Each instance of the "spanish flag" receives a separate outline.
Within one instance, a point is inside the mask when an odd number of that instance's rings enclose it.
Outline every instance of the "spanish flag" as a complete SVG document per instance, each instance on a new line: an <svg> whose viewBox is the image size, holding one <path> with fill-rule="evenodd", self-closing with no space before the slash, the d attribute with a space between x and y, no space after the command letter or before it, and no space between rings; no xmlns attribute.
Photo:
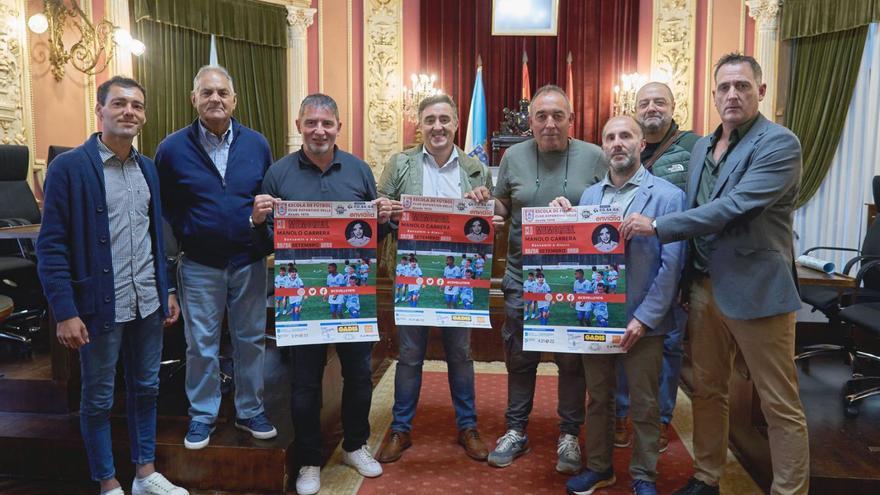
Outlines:
<svg viewBox="0 0 880 495"><path fill-rule="evenodd" d="M575 106L574 97L574 88L572 68L572 55L569 50L567 57L567 72L566 93L571 105L573 110Z"/></svg>

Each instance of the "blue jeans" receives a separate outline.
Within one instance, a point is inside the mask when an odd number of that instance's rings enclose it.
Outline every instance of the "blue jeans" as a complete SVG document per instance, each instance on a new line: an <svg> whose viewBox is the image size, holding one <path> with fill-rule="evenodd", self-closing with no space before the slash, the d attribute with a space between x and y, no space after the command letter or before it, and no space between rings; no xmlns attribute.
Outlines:
<svg viewBox="0 0 880 495"><path fill-rule="evenodd" d="M189 414L192 420L212 425L217 417L221 400L219 359L221 338L221 327L227 308L230 335L233 349L235 401L236 417L246 420L264 412L263 400L265 347L266 302L266 278L265 263L262 259L245 267L219 269L199 264L184 256L178 266L178 292L184 320L187 345L186 391L190 402Z"/></svg>
<svg viewBox="0 0 880 495"><path fill-rule="evenodd" d="M398 326L399 354L395 378L395 398L391 428L393 431L410 432L419 400L422 378L422 368L428 342L429 327L417 326ZM461 430L476 427L474 368L470 352L470 328L442 328L441 332L448 369L448 380L456 421L457 428Z"/></svg>
<svg viewBox="0 0 880 495"><path fill-rule="evenodd" d="M660 374L659 395L660 419L663 424L670 424L675 407L683 354L683 330L686 326L687 314L677 305L673 308L674 314L675 328L664 336L662 369ZM628 416L629 404L629 394L626 376L618 362L617 373L616 416L619 418Z"/></svg>
<svg viewBox="0 0 880 495"><path fill-rule="evenodd" d="M322 394L323 373L327 359L327 344L316 344L291 347L291 415L295 432L294 445L295 462L300 466L320 466L322 462L322 440L320 414L323 401ZM365 445L370 435L369 415L372 396L372 372L371 368L372 342L354 342L334 345L340 361L343 380L342 401L343 451L352 452Z"/></svg>
<svg viewBox="0 0 880 495"><path fill-rule="evenodd" d="M159 372L163 340L162 320L158 310L145 318L138 318L129 322L115 324L111 331L104 333L94 332L90 334L90 343L80 348L81 382L80 425L92 479L96 481L108 480L115 477L109 417L114 399L114 387L117 362L121 355L125 372L126 392L126 412L132 462L139 465L151 463L155 461L156 427L156 402L159 389Z"/></svg>

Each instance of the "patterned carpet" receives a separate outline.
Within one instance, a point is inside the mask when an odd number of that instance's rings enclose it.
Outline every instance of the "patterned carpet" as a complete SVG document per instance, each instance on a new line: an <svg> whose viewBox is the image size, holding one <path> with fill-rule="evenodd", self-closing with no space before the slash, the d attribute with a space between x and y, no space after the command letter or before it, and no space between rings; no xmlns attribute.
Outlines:
<svg viewBox="0 0 880 495"><path fill-rule="evenodd" d="M424 495L446 493L477 494L563 494L567 476L555 473L558 426L556 412L556 388L555 365L543 364L539 373L535 405L528 430L532 451L515 461L511 467L499 469L469 459L456 441L456 432L445 370L445 362L426 363L419 409L413 427L413 445L397 463L383 465L385 472L380 478L363 479L351 469L340 465L340 449L336 452L322 472L322 493L342 494L357 493L363 495L417 494ZM477 407L480 431L486 444L493 447L496 437L504 432L504 408L506 404L506 378L502 363L477 363ZM690 430L690 404L684 393L679 393L679 404L673 425L684 438L672 432L669 450L660 456L658 490L662 493L668 493L684 484L692 473L689 434ZM390 424L394 368L393 364L375 390L371 418L373 429L370 446L375 453ZM731 454L726 476L722 483L722 493L755 494L761 493ZM615 449L614 465L618 480L614 486L600 492L608 494L630 494L628 468L631 449Z"/></svg>

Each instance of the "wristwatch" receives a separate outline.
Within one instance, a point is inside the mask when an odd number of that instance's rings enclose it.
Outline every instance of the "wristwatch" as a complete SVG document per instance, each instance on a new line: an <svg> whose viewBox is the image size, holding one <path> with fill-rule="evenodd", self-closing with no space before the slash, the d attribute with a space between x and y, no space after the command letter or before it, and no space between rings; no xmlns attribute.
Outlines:
<svg viewBox="0 0 880 495"><path fill-rule="evenodd" d="M254 224L252 215L250 216L249 217L249 224L251 228L251 229L255 229L258 227Z"/></svg>
<svg viewBox="0 0 880 495"><path fill-rule="evenodd" d="M652 219L651 225L654 231L655 236L657 233L657 222L655 218L653 221Z"/></svg>

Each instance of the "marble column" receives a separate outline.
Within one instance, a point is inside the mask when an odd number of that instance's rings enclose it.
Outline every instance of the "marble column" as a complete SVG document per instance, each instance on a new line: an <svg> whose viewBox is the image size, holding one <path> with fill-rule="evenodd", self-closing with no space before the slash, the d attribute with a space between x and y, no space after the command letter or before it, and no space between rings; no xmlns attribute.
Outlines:
<svg viewBox="0 0 880 495"><path fill-rule="evenodd" d="M302 144L302 136L298 131L295 123L300 102L308 95L308 57L307 30L313 23L316 9L293 6L287 6L288 36L287 61L287 72L288 76L287 93L288 108L287 115L288 134L287 139L287 151L292 152L298 150Z"/></svg>
<svg viewBox="0 0 880 495"><path fill-rule="evenodd" d="M759 107L760 111L770 120L775 120L776 112L777 78L779 42L779 16L782 4L782 0L745 0L749 10L749 15L756 21L755 40L755 51L754 56L762 68L763 76L762 81L767 84L767 90L764 98Z"/></svg>

